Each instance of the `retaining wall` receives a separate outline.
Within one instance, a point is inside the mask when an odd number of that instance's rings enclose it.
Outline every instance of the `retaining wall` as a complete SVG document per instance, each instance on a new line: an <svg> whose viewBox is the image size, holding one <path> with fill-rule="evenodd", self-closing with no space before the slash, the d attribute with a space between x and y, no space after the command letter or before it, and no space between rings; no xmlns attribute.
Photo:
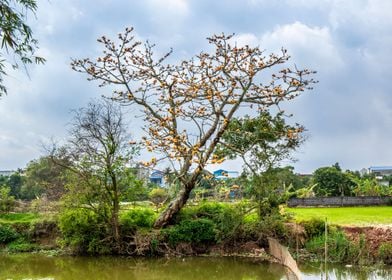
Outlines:
<svg viewBox="0 0 392 280"><path fill-rule="evenodd" d="M366 206L383 205L387 205L391 203L392 197L367 196L354 197L342 196L337 197L325 197L303 198L290 198L288 201L288 207L305 206Z"/></svg>

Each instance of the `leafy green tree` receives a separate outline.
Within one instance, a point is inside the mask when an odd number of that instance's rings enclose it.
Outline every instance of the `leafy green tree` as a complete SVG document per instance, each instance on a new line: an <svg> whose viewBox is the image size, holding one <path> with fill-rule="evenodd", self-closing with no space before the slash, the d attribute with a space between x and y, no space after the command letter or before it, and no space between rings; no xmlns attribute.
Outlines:
<svg viewBox="0 0 392 280"><path fill-rule="evenodd" d="M6 74L6 63L7 59L13 68L18 68L20 64L25 65L34 63L38 64L46 62L44 58L35 55L38 45L37 40L33 38L31 28L25 23L29 14L35 15L37 7L36 0L0 0L0 15L1 19L0 24L0 37L1 45L0 49L7 53L0 52L0 95L7 93L7 90L3 83L4 77Z"/></svg>
<svg viewBox="0 0 392 280"><path fill-rule="evenodd" d="M11 193L11 189L7 186L4 186L4 185L0 187L0 212L9 212L14 207L15 203L15 198L9 193Z"/></svg>
<svg viewBox="0 0 392 280"><path fill-rule="evenodd" d="M285 200L284 194L286 189L294 184L298 187L300 183L297 176L293 172L293 168L289 167L281 168L277 167L284 159L291 159L291 153L297 149L304 140L304 127L297 124L293 125L287 124L283 112L280 112L274 116L271 113L263 111L258 116L252 118L248 116L240 119L235 119L230 123L229 127L222 136L223 141L221 141L215 154L217 158L227 157L233 159L238 157L242 159L249 174L245 184L248 186L246 190L247 194L253 196L259 204L259 211L260 217L262 217Z"/></svg>
<svg viewBox="0 0 392 280"><path fill-rule="evenodd" d="M246 116L242 118L236 118L232 120L224 134L222 136L222 140L219 144L216 150L215 155L218 159L226 157L230 159L241 158L245 164L245 166L251 173L256 174L275 167L283 160L291 157L291 153L297 149L304 140L303 131L304 133L304 127L298 124L292 125L287 124L284 116L284 112L280 112L274 116L267 111L263 111L256 117Z"/></svg>
<svg viewBox="0 0 392 280"><path fill-rule="evenodd" d="M388 196L392 194L392 189L388 186L383 186L378 183L377 179L373 178L354 178L353 181L354 181L356 185L353 189L353 193L357 196Z"/></svg>
<svg viewBox="0 0 392 280"><path fill-rule="evenodd" d="M120 200L123 201L130 201L130 202L147 200L148 198L149 189L148 188L143 180L137 178L135 174L134 169L128 168L126 168L123 173L120 179L120 184L125 189L121 192L121 196Z"/></svg>
<svg viewBox="0 0 392 280"><path fill-rule="evenodd" d="M8 178L8 176L0 175L0 185L3 186L1 185L6 185L8 181L9 176Z"/></svg>
<svg viewBox="0 0 392 280"><path fill-rule="evenodd" d="M316 196L314 190L317 185L318 184L314 184L312 185L305 186L301 188L300 188L295 191L295 196L299 198L308 198Z"/></svg>
<svg viewBox="0 0 392 280"><path fill-rule="evenodd" d="M355 184L352 180L350 175L343 172L336 165L329 167L322 167L317 169L313 174L313 180L312 178L313 183L317 185L314 190L317 196L339 196L350 195Z"/></svg>
<svg viewBox="0 0 392 280"><path fill-rule="evenodd" d="M8 176L0 176L0 186L5 186L10 188L10 195L16 198L21 198L21 189L24 181L22 176L21 176L19 171L18 171Z"/></svg>
<svg viewBox="0 0 392 280"><path fill-rule="evenodd" d="M67 183L67 169L63 166L67 166L70 162L66 159L57 158L55 162L62 164L56 164L51 156L44 156L32 161L27 166L25 171L24 182L21 192L22 198L27 199L33 199L45 195L50 200L59 200L65 192L65 186Z"/></svg>
<svg viewBox="0 0 392 280"><path fill-rule="evenodd" d="M8 179L8 185L10 188L10 194L16 198L18 199L21 198L21 189L23 185L24 181L24 179L19 172L14 172L16 173L11 174Z"/></svg>
<svg viewBox="0 0 392 280"><path fill-rule="evenodd" d="M284 167L276 167L275 169L277 180L282 187L286 187L292 186L293 189L296 190L305 186L308 185L310 179L294 173L294 167L292 166L286 166Z"/></svg>

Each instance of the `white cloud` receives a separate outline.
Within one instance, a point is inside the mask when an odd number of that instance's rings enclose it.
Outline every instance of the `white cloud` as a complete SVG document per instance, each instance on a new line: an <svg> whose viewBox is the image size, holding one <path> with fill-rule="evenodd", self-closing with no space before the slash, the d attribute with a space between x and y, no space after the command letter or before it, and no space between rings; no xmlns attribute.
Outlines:
<svg viewBox="0 0 392 280"><path fill-rule="evenodd" d="M272 31L264 34L258 37L255 33L244 33L236 35L233 39L238 45L260 46L260 48L265 49L268 53L273 52L278 53L282 47L287 49L290 55L293 57L292 62L304 67L325 72L334 71L344 66L344 62L334 41L328 27L311 27L299 22L295 22L291 24L279 25Z"/></svg>
<svg viewBox="0 0 392 280"><path fill-rule="evenodd" d="M388 30L388 25L392 24L392 18L389 13L392 11L392 1L384 0L353 0L345 1L331 0L329 5L330 9L329 16L331 25L335 28L344 27L344 25L351 25L355 23L361 31L372 32L376 32L381 29Z"/></svg>
<svg viewBox="0 0 392 280"><path fill-rule="evenodd" d="M254 34L250 33L242 33L244 34L239 34L234 36L231 41L235 42L238 46L243 46L247 45L252 46L256 46L260 44L259 38Z"/></svg>
<svg viewBox="0 0 392 280"><path fill-rule="evenodd" d="M289 54L293 55L293 61L301 63L301 67L307 67L321 71L336 71L336 69L342 67L344 63L334 42L332 36L328 27L311 27L299 22L276 27L273 31L265 34L261 37L261 46L266 49L275 51L283 47L288 49Z"/></svg>
<svg viewBox="0 0 392 280"><path fill-rule="evenodd" d="M150 10L154 16L155 17L161 19L168 20L170 19L174 21L177 20L181 19L185 17L189 14L190 11L188 3L186 0L167 0L163 1L159 0L148 0L147 2Z"/></svg>

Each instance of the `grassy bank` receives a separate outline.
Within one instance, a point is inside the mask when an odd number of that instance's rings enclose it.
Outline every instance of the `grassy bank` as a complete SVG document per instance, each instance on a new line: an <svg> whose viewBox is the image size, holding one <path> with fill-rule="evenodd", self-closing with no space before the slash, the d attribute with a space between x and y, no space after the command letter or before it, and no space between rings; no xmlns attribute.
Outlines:
<svg viewBox="0 0 392 280"><path fill-rule="evenodd" d="M352 231L359 229L372 229L355 227L349 232L344 228L330 224L345 225L387 224L392 216L392 207L319 208L286 209L286 213L293 214L300 223L298 228L287 215L282 215L276 210L259 217L256 213L252 203L245 201L237 203L216 202L210 201L184 207L176 217L172 224L161 230L153 229L152 225L158 214L155 208L136 206L123 209L120 214L121 238L117 244L113 238L106 221L91 210L85 208L65 209L57 216L31 213L5 214L0 215L0 251L13 252L22 252L42 250L57 250L70 253L95 255L106 254L115 254L139 256L196 255L248 255L261 257L268 244L267 237L274 237L291 249L298 247L301 260L322 260L325 246L324 233L324 217L328 217L330 225L328 232L328 249L330 261L355 264L370 264L378 262L392 263L392 247L389 241L392 236L392 229L374 228L378 231ZM379 236L387 237L380 240Z"/></svg>
<svg viewBox="0 0 392 280"><path fill-rule="evenodd" d="M353 207L321 208L286 208L285 211L294 215L295 221L307 221L315 218L325 220L326 217L329 223L344 226L367 226L388 225L392 226L392 206L383 206L381 207Z"/></svg>
<svg viewBox="0 0 392 280"><path fill-rule="evenodd" d="M28 224L36 222L41 218L41 215L40 215L36 213L1 213L0 216L0 225L6 225L19 224L28 223Z"/></svg>

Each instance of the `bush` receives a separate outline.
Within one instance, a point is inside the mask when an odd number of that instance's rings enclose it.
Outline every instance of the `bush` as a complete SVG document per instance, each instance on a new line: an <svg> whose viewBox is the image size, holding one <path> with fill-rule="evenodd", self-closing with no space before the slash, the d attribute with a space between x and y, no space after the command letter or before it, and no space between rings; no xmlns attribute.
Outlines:
<svg viewBox="0 0 392 280"><path fill-rule="evenodd" d="M0 225L0 244L6 244L11 242L15 240L19 237L19 235L12 227L4 225Z"/></svg>
<svg viewBox="0 0 392 280"><path fill-rule="evenodd" d="M216 239L218 242L223 241L228 241L236 238L238 234L238 230L242 223L243 212L240 205L231 205L226 203L214 202L204 202L197 206L186 207L182 209L177 217L176 223L178 223L184 220L201 219L199 218L206 219L212 221L215 226L216 232Z"/></svg>
<svg viewBox="0 0 392 280"><path fill-rule="evenodd" d="M236 237L237 230L242 223L242 215L241 211L234 206L223 203L211 202L201 204L196 213L198 218L204 218L212 220L214 223L216 228L217 234L216 236L218 241L227 241Z"/></svg>
<svg viewBox="0 0 392 280"><path fill-rule="evenodd" d="M107 235L105 224L104 222L100 220L97 214L91 210L87 209L73 209L71 210L67 210L61 213L59 220L59 227L63 237L63 245L70 246L75 250L81 253L105 253L110 251L109 246L110 246L109 242L101 242Z"/></svg>
<svg viewBox="0 0 392 280"><path fill-rule="evenodd" d="M34 244L29 243L22 239L18 240L17 240L9 244L8 243L7 250L10 252L16 253L17 252L21 253L22 252L31 252L38 249L38 246Z"/></svg>
<svg viewBox="0 0 392 280"><path fill-rule="evenodd" d="M152 189L148 195L150 200L156 205L157 205L164 202L168 197L168 193L166 189L160 188L154 188L156 189Z"/></svg>
<svg viewBox="0 0 392 280"><path fill-rule="evenodd" d="M185 220L176 225L163 231L170 245L174 246L181 242L187 242L195 244L207 243L211 243L215 242L215 228L214 224L211 220L205 219L199 219L195 220Z"/></svg>
<svg viewBox="0 0 392 280"><path fill-rule="evenodd" d="M151 228L153 225L156 218L156 214L152 209L148 208L144 208L138 207L140 208L135 208L128 211L124 213L120 216L120 220L121 228L123 232L131 231L135 231L138 228Z"/></svg>
<svg viewBox="0 0 392 280"><path fill-rule="evenodd" d="M244 241L253 240L257 240L259 237L259 225L260 223L259 218L257 213L253 213L243 216L242 221L240 236L237 236Z"/></svg>
<svg viewBox="0 0 392 280"><path fill-rule="evenodd" d="M272 212L271 214L266 216L258 223L256 228L260 245L265 246L267 246L268 242L268 237L272 237L282 241L287 241L287 237L288 233L285 226L284 222L285 222L284 218L278 213L276 212Z"/></svg>
<svg viewBox="0 0 392 280"><path fill-rule="evenodd" d="M312 218L311 220L306 221L302 221L300 224L303 226L308 237L308 238L312 238L318 236L319 236L325 233L325 221L316 218Z"/></svg>
<svg viewBox="0 0 392 280"><path fill-rule="evenodd" d="M382 243L379 247L378 251L378 255L381 260L386 264L391 265L392 263L392 243Z"/></svg>
<svg viewBox="0 0 392 280"><path fill-rule="evenodd" d="M339 262L348 261L352 261L353 257L350 253L351 249L355 245L350 242L342 231L334 229L336 230L331 230L328 235L327 241L328 253L328 261ZM310 252L322 257L324 256L325 248L325 235L320 235L314 237L308 241L305 245L306 249Z"/></svg>

